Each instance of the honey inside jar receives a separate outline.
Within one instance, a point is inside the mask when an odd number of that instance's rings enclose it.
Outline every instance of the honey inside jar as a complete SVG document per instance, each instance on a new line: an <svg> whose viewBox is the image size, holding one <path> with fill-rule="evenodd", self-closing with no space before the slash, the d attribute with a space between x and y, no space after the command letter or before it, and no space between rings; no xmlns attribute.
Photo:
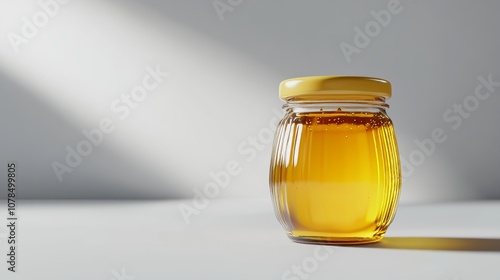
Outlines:
<svg viewBox="0 0 500 280"><path fill-rule="evenodd" d="M271 189L278 218L292 239L309 239L305 242L319 243L331 241L360 243L377 241L383 236L394 215L399 194L400 178L399 160L393 126L391 121L384 112L346 112L340 109L328 112L324 111L303 113L289 112L279 125L271 169Z"/></svg>
<svg viewBox="0 0 500 280"><path fill-rule="evenodd" d="M401 169L393 123L385 111L389 106L385 101L392 96L392 88L390 82L379 78L350 76L313 76L293 78L281 82L279 96L285 103L286 114L278 126L275 138L270 170L270 188L276 215L278 219L293 241L304 243L325 244L354 244L375 242L382 239L395 214L401 185Z"/></svg>

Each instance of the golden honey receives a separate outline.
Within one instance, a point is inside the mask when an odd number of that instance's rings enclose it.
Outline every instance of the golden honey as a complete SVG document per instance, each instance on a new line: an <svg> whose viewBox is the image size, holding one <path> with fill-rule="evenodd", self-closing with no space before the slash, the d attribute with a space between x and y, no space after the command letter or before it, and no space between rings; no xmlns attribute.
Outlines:
<svg viewBox="0 0 500 280"><path fill-rule="evenodd" d="M385 111L384 94L364 95L365 91L350 91L346 93L337 87L334 91L320 91L305 97L299 91L292 95L295 100L288 99L287 112L277 129L270 171L270 187L277 217L293 241L308 243L339 244L376 242L382 238L394 216L398 201L401 179L399 158L393 124Z"/></svg>

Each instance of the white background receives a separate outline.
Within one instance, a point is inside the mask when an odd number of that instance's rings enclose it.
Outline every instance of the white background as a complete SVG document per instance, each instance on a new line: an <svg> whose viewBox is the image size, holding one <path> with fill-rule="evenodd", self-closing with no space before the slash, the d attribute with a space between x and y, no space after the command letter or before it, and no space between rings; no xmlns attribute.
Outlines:
<svg viewBox="0 0 500 280"><path fill-rule="evenodd" d="M500 87L465 119L455 131L443 118L443 113L473 94L481 75L500 82L500 37L498 32L500 5L499 1L400 1L399 14L392 14L390 22L372 37L368 45L352 55L349 64L340 47L342 41L355 46L356 26L362 30L375 19L370 11L387 10L388 1L232 1L231 9L219 15L212 1L160 1L74 0L59 6L57 13L16 51L9 39L11 32L21 35L25 16L30 22L42 9L38 1L5 1L0 4L0 129L0 157L4 163L13 159L19 164L20 196L28 198L188 198L193 196L193 190L213 181L209 174L223 170L229 161L236 160L242 169L221 192L220 197L268 197L268 171L271 143L259 140L262 150L254 149L255 157L250 156L248 138L265 135L275 114L282 104L277 95L278 82L289 77L312 75L361 75L385 78L393 83L393 92L389 112L396 126L401 156L407 160L417 147L414 141L429 138L434 128L442 128L447 136L446 142L437 145L435 151L406 178L402 194L402 203L473 199L500 199L500 158L498 121L500 117ZM74 148L84 137L81 131L98 127L100 120L111 116L116 127L71 173L65 173L63 182L59 182L51 165L55 161L64 163L67 145ZM142 82L146 67L157 67L171 75L122 121L110 109L112 102ZM7 195L3 187L0 194Z"/></svg>
<svg viewBox="0 0 500 280"><path fill-rule="evenodd" d="M384 26L375 21L373 14L382 14L394 0L366 1L251 1L75 0L51 6L52 15L43 23L45 13L38 1L1 1L0 6L0 254L0 279L49 279L122 280L193 279L307 279L287 273L296 265L305 266L319 246L296 244L287 239L272 210L268 188L268 172L271 149L270 137L283 103L278 98L278 82L291 77L314 75L354 75L382 77L392 82L393 96L389 113L396 126L401 158L413 166L406 168L400 207L386 237L380 243L363 247L330 247L333 253L310 272L310 279L431 279L436 280L499 279L500 226L498 201L484 201L500 199L500 127L500 86L483 101L473 97L481 76L500 83L500 1L402 1ZM17 162L17 273L8 272L6 263L10 233L7 224L7 162ZM67 147L74 149L85 140L82 130L94 130L108 117L115 128L59 181L53 169L54 162L66 164ZM125 117L110 108L139 85L156 69L170 73ZM439 128L447 137L422 158L417 142L429 138ZM478 103L462 117L452 111L453 122L442 115L466 100ZM34 21L42 21L20 45L10 42ZM193 196L209 185L221 192L207 202ZM366 32L366 27L375 28L368 42L360 46L358 28ZM347 58L340 47L343 42L360 48ZM220 179L230 164L238 171L220 183L212 175ZM179 209L194 206L187 219Z"/></svg>

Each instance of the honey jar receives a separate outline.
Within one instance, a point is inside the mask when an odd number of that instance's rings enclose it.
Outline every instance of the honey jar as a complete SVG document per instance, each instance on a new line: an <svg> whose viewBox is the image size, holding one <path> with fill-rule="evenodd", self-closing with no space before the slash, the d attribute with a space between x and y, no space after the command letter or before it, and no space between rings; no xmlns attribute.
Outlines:
<svg viewBox="0 0 500 280"><path fill-rule="evenodd" d="M279 97L286 102L284 108L286 112L276 131L270 169L270 189L274 207L277 218L293 241L302 243L325 244L354 244L375 242L382 239L395 214L399 197L401 182L401 170L397 144L393 124L386 112L389 106L385 101L391 97L391 83L380 78L344 76L315 76L287 79L280 84Z"/></svg>

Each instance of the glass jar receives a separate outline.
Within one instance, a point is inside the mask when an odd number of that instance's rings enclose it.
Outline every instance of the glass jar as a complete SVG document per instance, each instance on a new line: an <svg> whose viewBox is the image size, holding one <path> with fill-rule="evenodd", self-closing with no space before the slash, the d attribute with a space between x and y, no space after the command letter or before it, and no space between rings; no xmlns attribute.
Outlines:
<svg viewBox="0 0 500 280"><path fill-rule="evenodd" d="M296 78L283 81L280 85L280 98L286 102L284 106L286 113L278 126L275 138L270 170L270 188L276 214L278 219L292 240L296 242L320 244L351 244L375 242L382 239L395 214L399 197L401 182L400 162L393 124L386 112L388 105L384 102L391 97L391 84L385 80L367 77L333 76L317 76Z"/></svg>

